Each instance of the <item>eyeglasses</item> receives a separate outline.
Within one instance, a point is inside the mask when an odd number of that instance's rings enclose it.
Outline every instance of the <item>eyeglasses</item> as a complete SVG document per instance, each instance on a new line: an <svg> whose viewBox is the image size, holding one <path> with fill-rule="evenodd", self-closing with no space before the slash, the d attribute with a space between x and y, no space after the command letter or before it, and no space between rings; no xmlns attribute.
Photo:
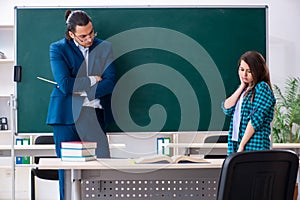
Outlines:
<svg viewBox="0 0 300 200"><path fill-rule="evenodd" d="M92 40L93 39L97 36L97 32L94 32L94 30L92 30L91 33L90 33L86 35L80 35L78 36L74 33L73 32L74 35L80 42L85 43L90 39Z"/></svg>

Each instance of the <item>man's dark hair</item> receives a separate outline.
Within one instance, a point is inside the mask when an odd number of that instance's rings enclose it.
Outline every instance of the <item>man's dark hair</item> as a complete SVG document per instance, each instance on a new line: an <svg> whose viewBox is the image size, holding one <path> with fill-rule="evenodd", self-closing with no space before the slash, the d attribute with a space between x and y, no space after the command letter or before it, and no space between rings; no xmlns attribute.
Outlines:
<svg viewBox="0 0 300 200"><path fill-rule="evenodd" d="M76 29L76 26L84 26L88 24L89 22L93 22L92 21L90 17L87 13L81 10L76 10L74 11L68 10L65 12L66 28L66 38L67 40L71 40L71 38L69 34L69 30L70 31L74 33L75 33Z"/></svg>

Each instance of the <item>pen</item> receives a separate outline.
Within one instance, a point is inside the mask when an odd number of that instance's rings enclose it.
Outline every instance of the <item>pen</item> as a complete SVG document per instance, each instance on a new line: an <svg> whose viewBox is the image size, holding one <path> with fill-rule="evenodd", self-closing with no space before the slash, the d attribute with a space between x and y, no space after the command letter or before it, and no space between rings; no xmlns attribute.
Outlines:
<svg viewBox="0 0 300 200"><path fill-rule="evenodd" d="M58 84L55 82L41 77L36 77L39 79L46 82L54 84Z"/></svg>
<svg viewBox="0 0 300 200"><path fill-rule="evenodd" d="M56 86L56 88L60 88L59 87L56 82L43 78L38 76L37 78L40 80L53 84L57 85Z"/></svg>

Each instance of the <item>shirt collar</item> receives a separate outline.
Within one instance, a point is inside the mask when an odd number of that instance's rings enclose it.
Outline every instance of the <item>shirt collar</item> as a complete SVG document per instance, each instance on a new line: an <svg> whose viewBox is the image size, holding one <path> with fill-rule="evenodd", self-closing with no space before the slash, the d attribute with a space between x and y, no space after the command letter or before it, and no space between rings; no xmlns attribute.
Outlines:
<svg viewBox="0 0 300 200"><path fill-rule="evenodd" d="M75 40L73 38L73 40L75 44L82 52L90 48L86 47L85 47L81 45Z"/></svg>

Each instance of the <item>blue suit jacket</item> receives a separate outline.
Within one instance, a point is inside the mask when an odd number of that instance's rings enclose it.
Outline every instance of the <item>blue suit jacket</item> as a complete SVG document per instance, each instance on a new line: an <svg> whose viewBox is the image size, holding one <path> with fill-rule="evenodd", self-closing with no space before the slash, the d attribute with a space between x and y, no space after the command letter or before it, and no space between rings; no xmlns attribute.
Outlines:
<svg viewBox="0 0 300 200"><path fill-rule="evenodd" d="M50 60L52 72L57 85L53 88L48 109L48 114L46 123L50 125L59 124L73 124L78 118L81 111L83 101L85 97L81 96L75 93L85 91L89 100L99 98L104 111L104 115L106 124L110 123L113 119L111 109L111 96L115 83L115 69L113 63L112 47L111 43L95 38L93 44L89 49L89 75L97 75L102 77L102 80L93 86L90 86L90 80L87 76L86 66L84 61L84 57L79 49L75 44L73 40L69 41L65 39L55 42L50 45Z"/></svg>

